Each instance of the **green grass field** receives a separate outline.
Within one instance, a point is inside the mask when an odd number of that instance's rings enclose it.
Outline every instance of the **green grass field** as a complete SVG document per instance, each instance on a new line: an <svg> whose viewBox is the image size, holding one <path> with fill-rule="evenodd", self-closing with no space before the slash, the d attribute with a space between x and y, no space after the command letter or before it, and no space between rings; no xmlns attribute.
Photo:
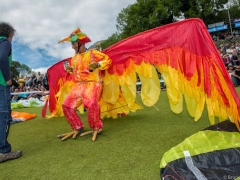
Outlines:
<svg viewBox="0 0 240 180"><path fill-rule="evenodd" d="M103 119L104 125L103 132L94 143L89 136L79 137L76 139L70 139L63 142L55 136L59 134L71 131L70 127L64 118L59 118L45 119L41 118L41 108L31 108L17 109L17 111L21 111L38 114L36 118L25 122L16 123L11 126L9 141L12 145L13 150L23 150L23 156L17 160L9 161L0 164L0 180L20 180L31 179L57 180L78 179L93 180L97 179L102 180L156 180L160 178L159 164L164 153L174 146L175 146L189 136L210 125L207 115L206 108L199 122L194 122L193 118L189 116L185 108L181 114L174 114L170 109L167 96L166 91L162 91L158 102L156 105L159 111L154 108L145 107L143 109L124 117L120 117L117 119ZM81 116L85 126L85 130L89 130L87 122L86 114ZM240 88L237 88L239 94Z"/></svg>

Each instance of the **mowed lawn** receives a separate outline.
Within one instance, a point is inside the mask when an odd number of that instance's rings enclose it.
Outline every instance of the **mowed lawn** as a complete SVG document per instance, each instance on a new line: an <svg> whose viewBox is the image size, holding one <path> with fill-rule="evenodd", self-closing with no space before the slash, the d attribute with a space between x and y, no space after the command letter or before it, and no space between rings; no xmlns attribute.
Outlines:
<svg viewBox="0 0 240 180"><path fill-rule="evenodd" d="M13 124L10 131L9 140L12 145L13 150L23 150L23 156L17 160L10 161L0 164L0 180L43 180L71 180L69 179L90 180L151 180L160 179L159 164L164 153L174 146L175 146L189 136L210 125L205 106L205 110L200 120L196 123L189 115L185 107L181 114L174 114L170 109L166 91L162 91L158 102L155 107L144 107L144 109L116 119L103 119L104 126L103 132L94 143L89 136L79 137L76 139L70 139L63 142L55 136L59 134L71 131L71 129L64 117L48 119L42 119L41 114L42 108L29 108L19 109L15 110L32 113L36 113L37 117L28 121ZM85 125L85 130L89 130L86 114L80 115ZM240 88L237 87L238 94L240 92Z"/></svg>

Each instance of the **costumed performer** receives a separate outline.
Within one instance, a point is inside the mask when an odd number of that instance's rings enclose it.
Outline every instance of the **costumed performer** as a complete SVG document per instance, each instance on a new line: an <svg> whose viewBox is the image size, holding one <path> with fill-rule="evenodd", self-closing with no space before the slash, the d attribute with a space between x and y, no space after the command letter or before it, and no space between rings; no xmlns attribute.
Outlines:
<svg viewBox="0 0 240 180"><path fill-rule="evenodd" d="M86 50L85 44L91 41L87 35L82 32L78 27L76 30L71 33L69 37L63 39L59 42L69 41L72 43L72 47L75 51L75 54L72 58L70 64L66 64L65 68L69 73L73 75L73 78L76 83L67 96L62 105L63 112L65 116L73 131L65 134L57 135L63 140L70 138L68 137L76 138L77 135L81 135L90 134L87 132L83 133L84 131L84 125L81 120L76 113L76 109L82 104L88 111L88 122L89 126L93 129L93 135L92 140L95 141L97 137L98 133L102 132L103 124L100 118L100 107L99 102L101 95L102 89L102 85L101 70L108 69L111 65L111 61L107 55L96 50Z"/></svg>

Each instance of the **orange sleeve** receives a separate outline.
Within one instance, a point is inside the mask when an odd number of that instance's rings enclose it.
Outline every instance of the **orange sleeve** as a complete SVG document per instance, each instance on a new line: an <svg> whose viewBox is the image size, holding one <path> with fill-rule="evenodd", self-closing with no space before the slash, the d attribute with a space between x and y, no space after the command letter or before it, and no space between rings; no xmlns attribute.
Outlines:
<svg viewBox="0 0 240 180"><path fill-rule="evenodd" d="M112 62L108 55L105 54L96 50L92 50L93 56L96 63L97 61L100 65L99 69L102 70L103 70L107 69L111 66Z"/></svg>

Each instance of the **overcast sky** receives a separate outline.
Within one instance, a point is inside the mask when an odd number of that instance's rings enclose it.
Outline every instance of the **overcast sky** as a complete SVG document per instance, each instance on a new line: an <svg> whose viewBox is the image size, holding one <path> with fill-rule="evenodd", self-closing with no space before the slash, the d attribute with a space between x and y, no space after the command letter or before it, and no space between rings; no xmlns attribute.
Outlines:
<svg viewBox="0 0 240 180"><path fill-rule="evenodd" d="M16 30L16 34L13 41L13 60L18 61L21 63L25 64L34 70L43 72L52 65L60 60L72 56L75 51L71 48L71 44L67 42L59 44L57 42L61 39L67 37L72 31L78 27L89 36L92 42L86 44L87 47L100 40L106 39L116 31L116 20L118 15L122 9L127 7L127 6L136 2L136 0L39 0L41 1L33 0L1 0L0 7L0 21L9 22Z"/></svg>

